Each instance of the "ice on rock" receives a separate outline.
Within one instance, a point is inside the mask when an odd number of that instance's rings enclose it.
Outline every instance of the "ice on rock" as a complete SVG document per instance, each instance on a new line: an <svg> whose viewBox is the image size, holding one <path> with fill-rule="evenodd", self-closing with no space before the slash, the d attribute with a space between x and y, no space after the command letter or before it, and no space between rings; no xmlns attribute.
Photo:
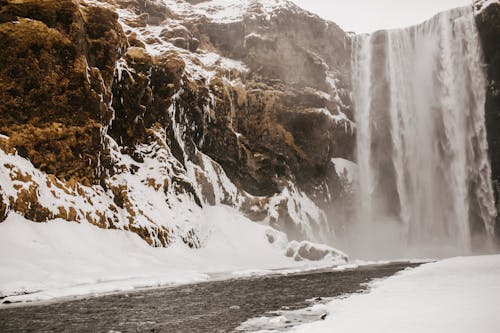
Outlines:
<svg viewBox="0 0 500 333"><path fill-rule="evenodd" d="M293 241L286 247L286 256L294 258L294 260L299 261L309 260L310 261L319 261L323 260L328 259L338 264L347 262L348 258L347 255L338 250L323 244L317 244L307 241L297 242L299 241Z"/></svg>
<svg viewBox="0 0 500 333"><path fill-rule="evenodd" d="M491 5L496 4L496 5L500 5L500 0L474 0L473 2L474 10L476 15L481 13L482 12Z"/></svg>

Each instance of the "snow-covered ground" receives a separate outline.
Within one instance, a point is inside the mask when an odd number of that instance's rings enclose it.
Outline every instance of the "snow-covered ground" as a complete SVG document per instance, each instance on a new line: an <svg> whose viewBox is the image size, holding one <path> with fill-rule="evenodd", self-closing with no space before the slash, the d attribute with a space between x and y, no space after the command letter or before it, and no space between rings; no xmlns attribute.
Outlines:
<svg viewBox="0 0 500 333"><path fill-rule="evenodd" d="M304 325L295 328L294 332L337 332L348 333L352 332L389 333L442 333L446 332L461 333L479 332L484 333L495 333L500 331L500 317L498 311L500 307L500 254L490 256L466 257L453 258L423 265L414 269L409 269L392 277L374 282L370 292L332 301L326 309L329 314L324 321ZM277 326L271 323L268 327Z"/></svg>
<svg viewBox="0 0 500 333"><path fill-rule="evenodd" d="M0 224L0 296L9 296L0 301L15 302L44 301L56 298L132 290L138 288L197 282L218 278L229 278L268 274L279 268L284 273L343 264L345 259L333 249L323 260L313 262L296 260L286 253L297 247L297 242L288 242L285 235L270 228L250 221L234 210L227 207L219 206L204 209L195 223L198 227L203 245L202 249L191 249L180 241L167 248L152 248L136 234L119 230L104 230L87 223L72 223L61 220L54 220L47 223L33 223L14 213L10 213L6 221ZM304 243L307 248L311 243Z"/></svg>

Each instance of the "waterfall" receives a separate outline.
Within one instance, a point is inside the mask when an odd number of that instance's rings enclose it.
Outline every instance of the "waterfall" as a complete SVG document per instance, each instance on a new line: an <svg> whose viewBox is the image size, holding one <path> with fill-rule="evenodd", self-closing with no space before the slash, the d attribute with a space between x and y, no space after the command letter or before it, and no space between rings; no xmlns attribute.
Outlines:
<svg viewBox="0 0 500 333"><path fill-rule="evenodd" d="M463 7L439 14L423 24L403 29L377 32L370 35L353 36L353 97L357 124L357 152L359 169L360 225L367 230L376 230L389 221L398 228L397 241L408 246L444 245L452 247L459 253L468 253L471 248L471 228L491 235L493 231L495 210L487 148L484 112L486 82L482 61L482 53L471 7Z"/></svg>

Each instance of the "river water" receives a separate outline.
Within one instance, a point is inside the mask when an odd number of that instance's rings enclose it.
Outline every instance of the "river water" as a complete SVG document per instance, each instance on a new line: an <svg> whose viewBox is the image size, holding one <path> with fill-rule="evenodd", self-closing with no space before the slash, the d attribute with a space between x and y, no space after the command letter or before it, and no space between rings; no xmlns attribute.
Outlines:
<svg viewBox="0 0 500 333"><path fill-rule="evenodd" d="M324 271L285 275L278 275L210 282L167 288L143 290L134 292L30 306L5 307L0 309L0 332L166 332L234 332L239 325L250 318L264 316L268 312L283 309L291 310L305 308L312 305L305 300L316 298L321 299L353 293L366 289L366 283L374 279L389 276L411 265L405 264L392 264L381 266L366 267L340 272ZM320 319L320 313L317 318L307 317L297 323Z"/></svg>

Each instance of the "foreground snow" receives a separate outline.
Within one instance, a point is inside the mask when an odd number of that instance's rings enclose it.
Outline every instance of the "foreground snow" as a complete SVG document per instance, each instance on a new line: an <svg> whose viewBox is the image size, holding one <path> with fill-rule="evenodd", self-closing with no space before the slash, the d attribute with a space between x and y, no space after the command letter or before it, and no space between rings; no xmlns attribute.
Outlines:
<svg viewBox="0 0 500 333"><path fill-rule="evenodd" d="M498 311L500 304L500 255L491 256L454 258L424 265L415 269L407 270L390 278L373 283L373 290L366 294L358 294L348 298L336 300L330 303L327 309L330 314L325 321L299 326L293 331L300 332L340 332L344 333L355 332L414 333L471 332L492 333L500 331L500 318Z"/></svg>
<svg viewBox="0 0 500 333"><path fill-rule="evenodd" d="M86 223L79 224L58 220L42 223L30 222L12 212L4 223L0 223L0 296L7 296L2 302L42 301L63 297L131 290L137 288L205 281L216 278L225 278L267 274L272 270L285 268L299 270L346 263L341 253L337 254L333 248L323 260L314 262L298 261L285 254L298 245L294 242L288 242L285 235L267 227L251 222L232 209L220 207L205 208L196 223L201 233L203 248L197 250L188 248L184 243L179 242L168 248L152 248L136 234L117 230L104 230ZM308 248L311 243L304 243Z"/></svg>

